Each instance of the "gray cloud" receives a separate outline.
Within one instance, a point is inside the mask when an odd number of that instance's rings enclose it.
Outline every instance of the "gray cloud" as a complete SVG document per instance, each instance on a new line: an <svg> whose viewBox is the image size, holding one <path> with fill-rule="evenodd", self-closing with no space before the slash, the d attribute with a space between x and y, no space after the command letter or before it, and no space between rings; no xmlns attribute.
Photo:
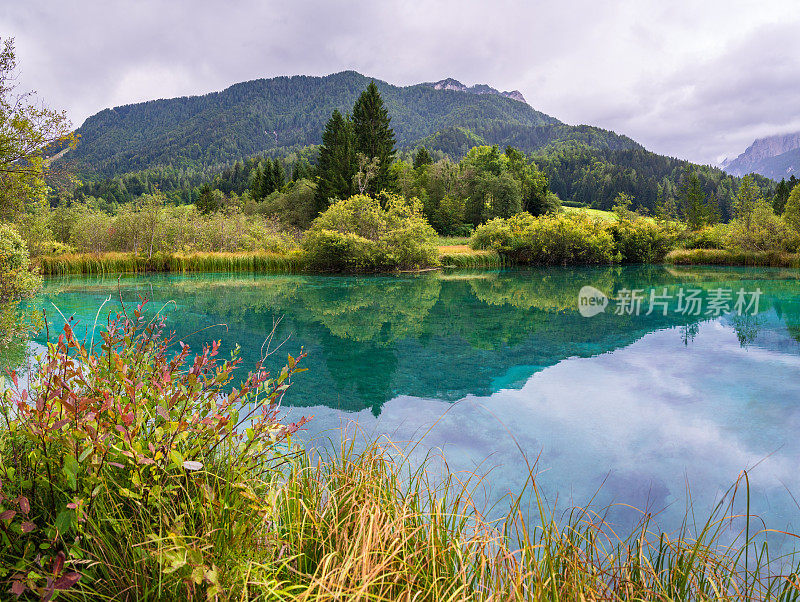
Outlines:
<svg viewBox="0 0 800 602"><path fill-rule="evenodd" d="M124 2L27 0L0 9L0 36L15 36L25 86L37 89L50 105L66 108L76 124L104 107L156 98L209 92L246 79L303 73L317 76L350 68L401 85L453 76L467 84L486 83L502 89L520 89L534 107L570 123L589 123L627 134L655 151L707 163L740 153L755 137L800 128L800 36L796 35L800 12L794 0L758 2L747 0L613 1L566 0L561 2L448 0L422 3L392 0L261 2L246 0L227 3L189 0Z"/></svg>

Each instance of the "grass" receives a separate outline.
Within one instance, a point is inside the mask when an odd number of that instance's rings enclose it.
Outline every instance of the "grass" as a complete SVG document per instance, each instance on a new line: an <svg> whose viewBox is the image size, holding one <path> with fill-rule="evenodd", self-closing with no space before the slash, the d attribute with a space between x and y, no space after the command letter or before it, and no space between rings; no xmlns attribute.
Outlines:
<svg viewBox="0 0 800 602"><path fill-rule="evenodd" d="M129 253L108 252L99 254L87 253L38 256L32 261L45 276L90 275L106 275L122 273L142 273L151 272L174 273L207 272L296 273L308 270L302 252L283 254L264 252L234 252L230 253L214 252L182 253L159 254L149 258ZM439 247L442 264L447 267L499 267L503 265L502 259L495 253L471 250L465 243ZM461 243L470 239L451 239L450 242Z"/></svg>
<svg viewBox="0 0 800 602"><path fill-rule="evenodd" d="M680 249L669 252L663 261L668 264L683 265L702 265L770 267L800 268L800 254L795 254L778 251L766 251L760 252L711 249Z"/></svg>
<svg viewBox="0 0 800 602"><path fill-rule="evenodd" d="M436 243L439 247L460 246L464 246L469 244L470 236L439 236Z"/></svg>
<svg viewBox="0 0 800 602"><path fill-rule="evenodd" d="M281 254L266 252L243 252L233 253L211 252L158 254L150 258L129 253L108 252L100 254L85 253L50 256L41 256L34 259L34 264L38 266L42 274L50 276L79 275L103 275L119 273L170 272L237 272L292 273L301 271L305 268L302 256L298 253Z"/></svg>
<svg viewBox="0 0 800 602"><path fill-rule="evenodd" d="M442 267L453 268L465 268L469 269L484 268L493 268L504 267L507 263L502 256L495 252L483 250L474 250L465 245L452 245L454 246L440 247L440 259Z"/></svg>
<svg viewBox="0 0 800 602"><path fill-rule="evenodd" d="M604 221L616 221L616 216L613 212L589 208L563 206L564 213L584 213L591 217L600 219Z"/></svg>

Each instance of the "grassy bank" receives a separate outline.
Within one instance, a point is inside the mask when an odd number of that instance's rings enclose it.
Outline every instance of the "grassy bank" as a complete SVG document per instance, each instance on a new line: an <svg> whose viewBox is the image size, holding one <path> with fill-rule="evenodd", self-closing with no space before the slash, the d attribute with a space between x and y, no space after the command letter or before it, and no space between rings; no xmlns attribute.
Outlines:
<svg viewBox="0 0 800 602"><path fill-rule="evenodd" d="M130 253L121 253L44 255L33 259L33 263L44 276L84 275L104 275L126 273L185 273L198 272L300 273L310 269L302 252L296 251L285 254L264 252L159 254L150 258ZM505 264L498 254L487 251L475 251L464 245L439 246L440 259L442 267L485 268L501 267Z"/></svg>
<svg viewBox="0 0 800 602"><path fill-rule="evenodd" d="M743 251L712 249L677 249L667 254L664 260L665 264L684 265L709 265L755 267L775 267L800 268L800 254L777 251Z"/></svg>
<svg viewBox="0 0 800 602"><path fill-rule="evenodd" d="M503 267L509 264L497 252L482 250L475 250L464 244L454 244L456 245L439 246L440 260L442 267L455 268L494 268Z"/></svg>
<svg viewBox="0 0 800 602"><path fill-rule="evenodd" d="M429 462L415 467L391 441L357 442L345 432L339 445L305 449L290 438L304 424L281 425L276 405L300 370L301 354L273 379L258 369L237 389L225 389L238 360L219 362L214 344L192 359L186 347L175 357L172 341L161 338L163 323L145 320L139 308L111 323L95 350L86 349L67 325L58 343L51 346L25 397L13 387L0 400L0 591L41 599L90 600L354 600L358 601L567 600L800 600L800 586L790 558L772 558L754 517L734 515L748 506L746 474L707 521L698 523L693 512L681 530L666 535L644 511L640 523L622 533L603 521L604 511L574 510L556 516L538 494L534 472L521 453L520 469L529 473L528 497L507 498L509 512L499 522L486 519L478 498L483 487L481 476L456 473Z"/></svg>
<svg viewBox="0 0 800 602"><path fill-rule="evenodd" d="M266 273L293 273L305 270L304 256L298 252L283 254L264 252L206 252L185 254L181 253L157 254L150 258L131 253L69 254L37 257L33 261L39 268L42 274L50 276L77 275L103 275L120 273L171 272L243 272Z"/></svg>

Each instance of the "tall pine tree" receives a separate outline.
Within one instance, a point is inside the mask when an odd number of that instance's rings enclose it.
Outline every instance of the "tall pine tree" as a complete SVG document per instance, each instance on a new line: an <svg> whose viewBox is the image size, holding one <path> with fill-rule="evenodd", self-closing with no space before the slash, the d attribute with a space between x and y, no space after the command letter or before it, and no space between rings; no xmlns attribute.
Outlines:
<svg viewBox="0 0 800 602"><path fill-rule="evenodd" d="M353 136L353 128L349 119L344 118L338 110L334 110L331 118L327 124L322 139L323 144L320 150L317 167L318 181L315 196L315 203L318 211L325 211L333 198L344 199L352 195L353 189L353 179L356 172L356 165Z"/></svg>
<svg viewBox="0 0 800 602"><path fill-rule="evenodd" d="M378 158L378 171L376 177L369 182L367 192L373 194L392 187L394 180L390 168L396 152L394 132L390 126L390 118L374 80L361 95L353 108L353 129L355 153L363 153L369 161Z"/></svg>

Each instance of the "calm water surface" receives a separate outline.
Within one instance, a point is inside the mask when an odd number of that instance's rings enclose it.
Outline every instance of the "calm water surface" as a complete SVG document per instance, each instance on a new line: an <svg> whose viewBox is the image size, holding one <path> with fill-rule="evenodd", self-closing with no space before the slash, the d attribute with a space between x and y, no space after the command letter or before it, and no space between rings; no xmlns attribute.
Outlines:
<svg viewBox="0 0 800 602"><path fill-rule="evenodd" d="M794 270L630 268L512 270L367 277L231 275L145 276L116 279L77 278L49 280L37 302L54 322L50 332L58 331L59 313L90 329L99 307L110 297L100 316L119 308L119 293L127 304L148 296L154 311L164 306L170 328L194 348L221 337L229 349L238 342L247 367L257 361L275 321L280 318L273 345L288 338L274 358L273 366L304 347L308 371L298 376L285 402L290 418L314 415L304 438L339 437L335 428L356 421L367 435L386 434L399 442L422 441L413 456L440 450L452 469L488 472L487 493L490 503L520 489L528 476L522 454L536 462L538 484L550 502L562 508L594 499L597 507L613 502L659 511L661 526L674 529L686 512L688 482L695 509L706 515L744 469L750 469L753 508L774 527L799 529L800 456L800 272ZM623 300L631 289L645 297L639 312L616 314L620 304L611 301L606 311L588 319L578 312L578 294L585 284ZM704 303L699 316L676 311L680 291L699 290ZM733 312L738 291L761 291L757 315ZM731 291L730 311L706 313L716 290ZM646 316L651 288L663 295L665 304ZM631 521L636 513L621 504L612 511L613 520Z"/></svg>

